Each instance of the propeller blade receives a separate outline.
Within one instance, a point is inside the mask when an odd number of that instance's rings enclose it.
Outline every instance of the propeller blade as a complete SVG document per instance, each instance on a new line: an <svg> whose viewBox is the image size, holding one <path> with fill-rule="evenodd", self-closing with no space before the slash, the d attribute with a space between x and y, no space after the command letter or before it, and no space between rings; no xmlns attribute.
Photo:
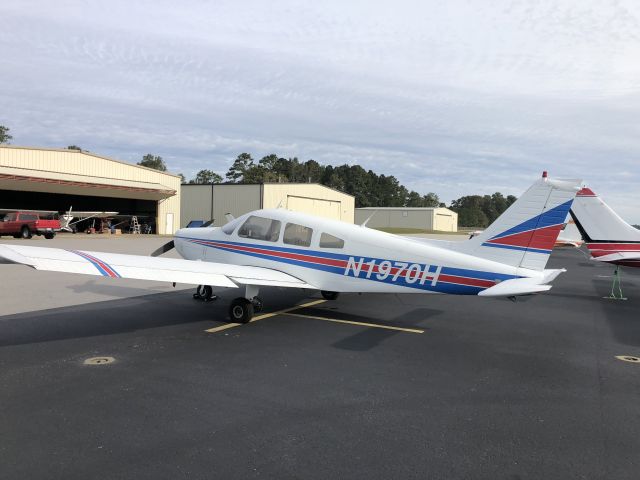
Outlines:
<svg viewBox="0 0 640 480"><path fill-rule="evenodd" d="M155 257L163 254L169 251L174 248L175 248L175 244L173 240L171 240L157 249L153 252L152 252L150 256Z"/></svg>
<svg viewBox="0 0 640 480"><path fill-rule="evenodd" d="M212 219L204 223L201 227L202 228L209 227L213 222L214 224L214 219Z"/></svg>

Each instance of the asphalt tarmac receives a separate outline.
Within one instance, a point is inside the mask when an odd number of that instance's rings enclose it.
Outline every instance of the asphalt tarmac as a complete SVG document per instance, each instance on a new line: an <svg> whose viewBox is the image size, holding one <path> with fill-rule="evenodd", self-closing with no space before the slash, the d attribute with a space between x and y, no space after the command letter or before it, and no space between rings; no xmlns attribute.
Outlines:
<svg viewBox="0 0 640 480"><path fill-rule="evenodd" d="M587 260L580 250L556 250L548 267L567 267L550 292L514 302L504 299L426 295L342 295L339 299L260 318L248 325L227 327L227 306L234 295L222 289L218 302L205 303L191 299L191 290L145 291L145 281L118 288L117 280L38 272L16 265L0 265L3 283L0 300L0 479L82 479L343 478L366 479L410 478L483 479L637 479L640 468L640 364L622 361L615 356L640 356L640 270L623 270L624 301L607 300L613 268ZM265 314L322 300L316 292L264 289ZM115 240L95 248L83 244L80 248L116 251L131 247L138 252L149 251L167 239ZM114 357L113 364L84 365L90 357ZM81 240L55 239L50 246Z"/></svg>

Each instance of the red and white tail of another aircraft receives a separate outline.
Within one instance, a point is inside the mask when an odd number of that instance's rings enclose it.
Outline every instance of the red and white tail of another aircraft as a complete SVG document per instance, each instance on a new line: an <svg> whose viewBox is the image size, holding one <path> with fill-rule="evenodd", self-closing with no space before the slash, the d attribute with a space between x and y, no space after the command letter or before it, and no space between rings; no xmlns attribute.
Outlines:
<svg viewBox="0 0 640 480"><path fill-rule="evenodd" d="M640 267L640 231L626 222L609 207L598 195L588 188L582 188L578 193L571 209L571 214L580 232L593 259L599 261L624 266Z"/></svg>
<svg viewBox="0 0 640 480"><path fill-rule="evenodd" d="M575 224L574 220L569 216L566 222L565 221L565 226L560 233L556 241L555 246L558 247L580 247L584 242L580 233L578 229Z"/></svg>
<svg viewBox="0 0 640 480"><path fill-rule="evenodd" d="M28 265L36 269L104 276L114 278L131 278L245 289L244 295L232 301L230 311L231 320L245 323L262 302L257 296L260 286L310 288L322 291L325 298L334 298L338 292L384 293L432 293L488 296L516 296L548 291L550 284L564 269L544 269L581 183L578 179L565 181L548 179L545 174L481 234L465 242L423 242L354 225L281 209L261 210L248 213L221 227L180 229L172 242L158 250L164 252L174 246L183 259L177 259L0 244L0 260Z"/></svg>

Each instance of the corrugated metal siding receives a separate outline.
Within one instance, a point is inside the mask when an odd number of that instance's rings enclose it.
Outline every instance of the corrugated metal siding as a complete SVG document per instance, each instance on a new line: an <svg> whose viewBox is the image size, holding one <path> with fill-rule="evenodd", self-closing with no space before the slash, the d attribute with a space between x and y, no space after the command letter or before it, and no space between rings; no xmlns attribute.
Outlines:
<svg viewBox="0 0 640 480"><path fill-rule="evenodd" d="M248 212L261 208L261 185L215 185L213 196L215 226L220 226L226 224L225 214L230 213L236 217Z"/></svg>
<svg viewBox="0 0 640 480"><path fill-rule="evenodd" d="M279 184L264 184L263 208L275 208L279 206L286 208L346 222L353 223L355 214L354 210L355 202L354 197L318 184L294 184L283 183Z"/></svg>
<svg viewBox="0 0 640 480"><path fill-rule="evenodd" d="M246 213L260 208L260 185L183 185L181 193L181 214L182 220L181 227L185 227L190 220L199 220L208 221L213 218L215 226L220 226L226 223L225 213L230 213L236 217Z"/></svg>
<svg viewBox="0 0 640 480"><path fill-rule="evenodd" d="M434 230L452 232L457 232L457 214L446 208L409 208L405 209L401 208L384 208L376 210L375 208L364 208L355 210L355 223L360 224L375 212L376 212L367 224L368 227L375 228L408 228L426 230Z"/></svg>
<svg viewBox="0 0 640 480"><path fill-rule="evenodd" d="M431 229L433 216L432 210L407 210L401 209L395 210L388 210L377 210L367 224L368 227L375 228L409 228L427 230ZM373 214L375 210L361 209L356 209L356 223L360 224Z"/></svg>
<svg viewBox="0 0 640 480"><path fill-rule="evenodd" d="M434 230L444 231L451 232L457 232L458 217L457 213L448 209L444 208L440 208L435 210L435 215L434 219L435 223Z"/></svg>
<svg viewBox="0 0 640 480"><path fill-rule="evenodd" d="M213 215L212 205L213 185L181 185L181 202L180 206L181 216L181 221L180 228L184 228L191 220L199 220L208 221Z"/></svg>

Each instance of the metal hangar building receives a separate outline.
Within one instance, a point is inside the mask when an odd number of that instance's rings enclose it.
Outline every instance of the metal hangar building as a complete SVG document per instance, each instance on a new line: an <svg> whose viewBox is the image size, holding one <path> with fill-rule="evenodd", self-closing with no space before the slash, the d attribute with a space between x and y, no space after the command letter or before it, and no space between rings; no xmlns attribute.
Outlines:
<svg viewBox="0 0 640 480"><path fill-rule="evenodd" d="M214 221L212 226L220 226L226 223L225 214L230 213L236 217L254 210L280 207L332 219L344 221L350 223L354 223L355 198L350 195L319 184L299 183L266 183L264 184L183 184L181 194L181 227L185 227L192 220Z"/></svg>
<svg viewBox="0 0 640 480"><path fill-rule="evenodd" d="M373 217L368 221L367 226L373 228L401 228L449 232L457 232L458 226L458 214L450 209L442 207L412 207L367 207L356 209L355 219L356 223L362 223L373 214Z"/></svg>
<svg viewBox="0 0 640 480"><path fill-rule="evenodd" d="M35 148L12 146L0 146L0 209L11 209L56 210L63 213L72 206L74 211L116 211L124 215L134 215L155 219L155 233L173 234L180 226L180 177L167 173L97 155L86 151L63 149Z"/></svg>

